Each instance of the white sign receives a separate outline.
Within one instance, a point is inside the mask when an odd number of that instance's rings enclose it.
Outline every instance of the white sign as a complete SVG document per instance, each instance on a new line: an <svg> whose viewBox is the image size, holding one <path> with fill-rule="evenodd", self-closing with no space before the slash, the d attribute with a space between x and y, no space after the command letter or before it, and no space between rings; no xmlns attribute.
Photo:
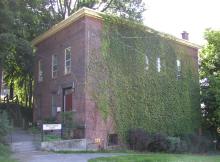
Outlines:
<svg viewBox="0 0 220 162"><path fill-rule="evenodd" d="M43 130L61 130L62 127L61 124L43 124Z"/></svg>
<svg viewBox="0 0 220 162"><path fill-rule="evenodd" d="M57 107L57 112L61 112L61 107Z"/></svg>

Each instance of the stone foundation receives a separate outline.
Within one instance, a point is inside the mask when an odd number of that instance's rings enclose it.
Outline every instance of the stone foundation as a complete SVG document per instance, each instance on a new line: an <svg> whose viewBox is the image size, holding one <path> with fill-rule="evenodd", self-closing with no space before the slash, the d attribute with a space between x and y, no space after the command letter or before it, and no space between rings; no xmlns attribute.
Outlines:
<svg viewBox="0 0 220 162"><path fill-rule="evenodd" d="M89 140L83 139L74 139L70 140L65 140L55 141L45 142L41 142L41 150L50 151L84 151L91 150L95 151L98 150L98 146L94 143L90 142Z"/></svg>

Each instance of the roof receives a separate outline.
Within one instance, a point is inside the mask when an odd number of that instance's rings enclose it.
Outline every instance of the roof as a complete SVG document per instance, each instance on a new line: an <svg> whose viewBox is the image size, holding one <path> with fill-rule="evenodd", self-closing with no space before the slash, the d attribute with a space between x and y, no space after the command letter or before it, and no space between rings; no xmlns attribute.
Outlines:
<svg viewBox="0 0 220 162"><path fill-rule="evenodd" d="M74 13L66 19L51 27L50 29L34 39L31 43L35 46L41 42L55 34L73 23L79 19L85 16L93 17L97 19L102 19L101 13L102 15L103 13L97 11L84 7ZM183 39L178 38L169 34L163 33L161 32L157 32L158 35L162 37L164 37L168 39L173 40L180 44L198 49L202 47L201 46ZM146 31L151 33L156 30L146 27Z"/></svg>

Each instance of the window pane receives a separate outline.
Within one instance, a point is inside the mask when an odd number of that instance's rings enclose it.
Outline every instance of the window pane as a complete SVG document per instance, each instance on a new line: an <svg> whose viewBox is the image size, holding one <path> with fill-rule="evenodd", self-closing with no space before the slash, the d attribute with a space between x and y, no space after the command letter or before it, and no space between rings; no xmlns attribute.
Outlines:
<svg viewBox="0 0 220 162"><path fill-rule="evenodd" d="M145 69L148 70L149 68L149 60L147 54L145 57Z"/></svg>
<svg viewBox="0 0 220 162"><path fill-rule="evenodd" d="M67 48L66 50L65 48L65 74L72 72L71 71L71 55L72 57L71 52L71 48Z"/></svg>
<svg viewBox="0 0 220 162"><path fill-rule="evenodd" d="M159 56L157 59L157 71L160 72L161 70L161 62Z"/></svg>
<svg viewBox="0 0 220 162"><path fill-rule="evenodd" d="M52 55L52 78L58 77L56 76L58 75L54 75L58 69L58 60L57 55Z"/></svg>

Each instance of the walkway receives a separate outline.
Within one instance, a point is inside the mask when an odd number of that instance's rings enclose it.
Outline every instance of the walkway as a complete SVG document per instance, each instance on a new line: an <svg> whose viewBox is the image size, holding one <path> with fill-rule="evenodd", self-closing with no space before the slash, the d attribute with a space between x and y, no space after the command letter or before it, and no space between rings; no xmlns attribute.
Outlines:
<svg viewBox="0 0 220 162"><path fill-rule="evenodd" d="M39 146L40 136L38 135L33 135L23 130L19 129L15 129L8 137L8 142L11 143L11 148L14 153L12 158L19 160L19 162L86 162L89 160L88 159L100 157L106 157L120 155L120 154L99 153L82 153L66 154L62 154L47 152L40 151L38 150Z"/></svg>

